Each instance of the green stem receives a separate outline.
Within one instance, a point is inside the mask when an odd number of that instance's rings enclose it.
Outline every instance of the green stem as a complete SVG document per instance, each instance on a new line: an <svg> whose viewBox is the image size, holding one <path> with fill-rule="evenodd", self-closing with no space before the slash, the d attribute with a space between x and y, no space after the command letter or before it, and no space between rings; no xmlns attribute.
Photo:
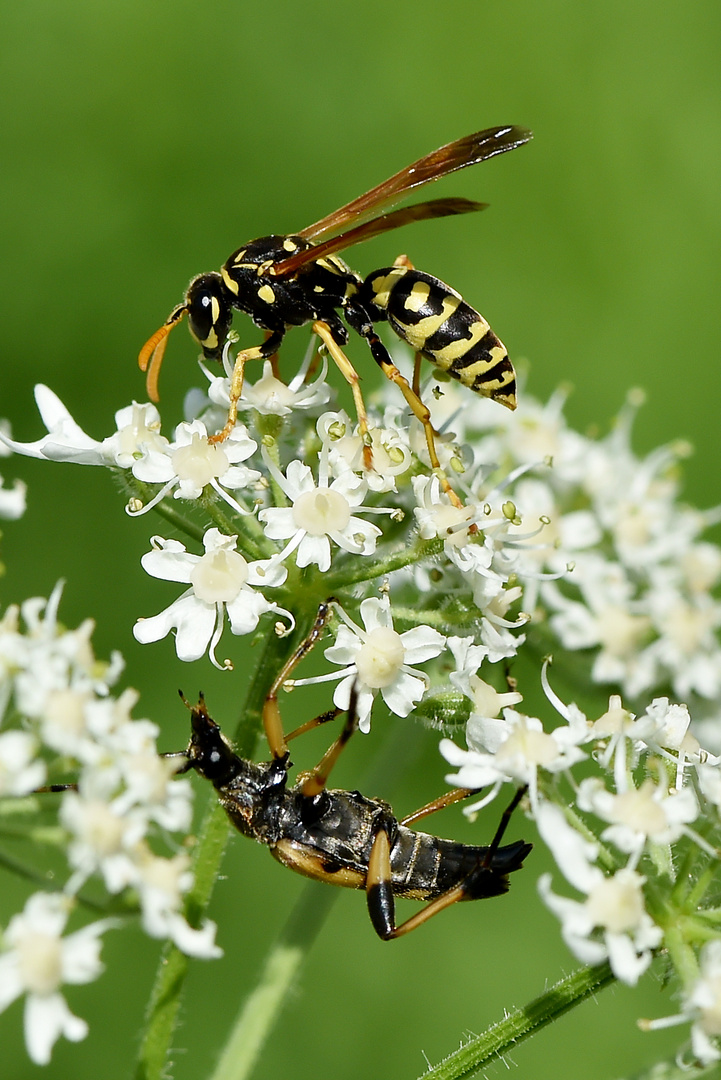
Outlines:
<svg viewBox="0 0 721 1080"><path fill-rule="evenodd" d="M189 964L188 958L173 945L169 943L164 947L147 1011L135 1073L136 1080L163 1080L167 1075L168 1059L173 1033L177 1025L182 991ZM198 927L206 910L219 870L229 830L227 817L212 791L209 804L194 852L193 862L194 884L186 898L185 911L190 924ZM270 626L248 690L236 732L237 752L243 756L250 756L258 734L263 701L273 675L293 647L291 638L279 639Z"/></svg>
<svg viewBox="0 0 721 1080"><path fill-rule="evenodd" d="M476 1037L426 1072L418 1080L459 1080L472 1075L495 1060L501 1059L521 1042L602 989L614 982L615 978L608 963L593 967L586 967L561 980L547 992L532 1001L523 1009L515 1010L502 1021L492 1026L481 1036Z"/></svg>
<svg viewBox="0 0 721 1080"><path fill-rule="evenodd" d="M211 1080L245 1080L250 1076L268 1036L275 1025L288 994L294 985L300 967L323 924L336 898L335 891L317 882L309 882L304 889L282 932L267 955L259 982L242 1007Z"/></svg>
<svg viewBox="0 0 721 1080"><path fill-rule="evenodd" d="M231 520L217 501L217 497L213 493L213 497L203 498L203 507L215 526L226 535L238 535L238 545L245 556L252 560L269 558L276 553L276 548L266 541L263 531L256 517L250 511L244 518Z"/></svg>
<svg viewBox="0 0 721 1080"><path fill-rule="evenodd" d="M326 575L326 586L329 592L334 593L345 589L351 585L382 577L394 570L432 558L442 552L444 542L441 537L426 541L419 541L414 545L400 550L384 558L360 560L344 560L336 573Z"/></svg>

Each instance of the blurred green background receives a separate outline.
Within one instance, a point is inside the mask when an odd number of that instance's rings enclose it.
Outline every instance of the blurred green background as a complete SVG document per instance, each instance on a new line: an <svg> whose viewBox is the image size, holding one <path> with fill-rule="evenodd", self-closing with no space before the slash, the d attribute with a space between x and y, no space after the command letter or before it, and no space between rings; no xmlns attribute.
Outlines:
<svg viewBox="0 0 721 1080"><path fill-rule="evenodd" d="M492 207L478 219L427 223L352 251L349 261L363 274L406 250L416 264L453 284L488 317L515 359L530 363L528 391L544 399L562 380L576 387L566 412L577 426L607 425L632 385L649 393L635 431L640 451L677 437L692 438L698 451L687 467L687 497L705 507L719 501L719 245L721 226L721 10L717 2L573 3L562 0L417 0L414 4L221 0L26 2L3 9L0 88L3 146L0 174L1 324L0 415L10 417L16 438L32 440L42 433L31 394L36 381L48 382L87 431L100 439L113 429L113 412L145 391L135 360L139 347L179 299L191 275L218 267L246 238L302 228L434 147L480 127L515 122L536 132L532 145L444 182L434 191L488 201ZM534 892L543 859L537 852L505 901L461 906L398 943L381 944L369 926L362 897L342 892L256 1074L257 1078L414 1078L460 1043L576 966ZM163 722L168 750L184 745L186 720L174 692L204 689L218 717L234 717L241 677L179 664L170 641L141 648L130 635L136 617L155 613L178 593L175 586L146 580L138 563L158 520L129 521L105 471L12 459L0 461L6 480L21 476L30 484L27 516L3 529L3 603L49 592L59 576L68 580L61 613L68 626L95 616L98 655L119 647L128 660L127 681L142 691L141 713ZM175 1056L176 1080L204 1077L269 944L287 917L304 883L271 862L265 851L234 840L211 908L226 955L220 964L194 964ZM632 1073L677 1043L678 1033L640 1036L634 1017L675 1011L653 975L638 993L609 990L513 1054L519 1076L613 1078ZM91 1036L77 1047L61 1042L45 1075L112 1080L128 1076L157 957L153 944L127 932L107 937L105 978L70 993L70 1004L91 1022ZM443 787L435 737L413 729L404 778L384 792L403 814ZM162 381L165 430L178 420L184 389L197 382L191 339L180 331L171 340ZM4 1080L36 1075L21 1046L19 1005L0 1018ZM358 740L339 769L339 783L359 786L373 742ZM486 839L451 809L438 828L459 837ZM18 887L3 874L0 919L17 908ZM360 348L353 351L368 379L376 378ZM245 341L255 342L259 332L237 320Z"/></svg>

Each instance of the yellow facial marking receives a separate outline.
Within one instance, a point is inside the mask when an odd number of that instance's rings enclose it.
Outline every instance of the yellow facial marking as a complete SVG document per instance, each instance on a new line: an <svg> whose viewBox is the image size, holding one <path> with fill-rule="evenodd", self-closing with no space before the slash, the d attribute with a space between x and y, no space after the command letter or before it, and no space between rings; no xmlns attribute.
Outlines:
<svg viewBox="0 0 721 1080"><path fill-rule="evenodd" d="M266 303L270 304L274 303L276 298L274 290L269 285L265 284L258 289L258 297Z"/></svg>
<svg viewBox="0 0 721 1080"><path fill-rule="evenodd" d="M283 247L286 252L292 253L299 249L298 248L297 244L289 238L286 238L283 242Z"/></svg>

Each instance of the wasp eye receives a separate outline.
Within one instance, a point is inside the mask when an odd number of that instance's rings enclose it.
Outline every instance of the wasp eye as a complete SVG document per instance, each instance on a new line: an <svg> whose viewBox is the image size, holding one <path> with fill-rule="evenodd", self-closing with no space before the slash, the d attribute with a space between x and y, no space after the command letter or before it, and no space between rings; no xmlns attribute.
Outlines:
<svg viewBox="0 0 721 1080"><path fill-rule="evenodd" d="M219 274L212 273L198 276L191 282L186 295L186 305L191 333L201 346L206 359L220 359L222 352L232 321L232 311L226 289Z"/></svg>

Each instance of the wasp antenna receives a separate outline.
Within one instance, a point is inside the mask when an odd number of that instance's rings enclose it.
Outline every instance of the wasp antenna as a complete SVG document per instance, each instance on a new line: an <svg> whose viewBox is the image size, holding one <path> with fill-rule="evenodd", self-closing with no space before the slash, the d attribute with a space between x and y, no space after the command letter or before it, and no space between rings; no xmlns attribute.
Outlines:
<svg viewBox="0 0 721 1080"><path fill-rule="evenodd" d="M141 370L146 372L146 391L151 401L159 402L158 380L159 373L167 342L168 335L187 313L187 307L184 303L173 311L166 322L148 340L140 351L138 358L138 364Z"/></svg>

